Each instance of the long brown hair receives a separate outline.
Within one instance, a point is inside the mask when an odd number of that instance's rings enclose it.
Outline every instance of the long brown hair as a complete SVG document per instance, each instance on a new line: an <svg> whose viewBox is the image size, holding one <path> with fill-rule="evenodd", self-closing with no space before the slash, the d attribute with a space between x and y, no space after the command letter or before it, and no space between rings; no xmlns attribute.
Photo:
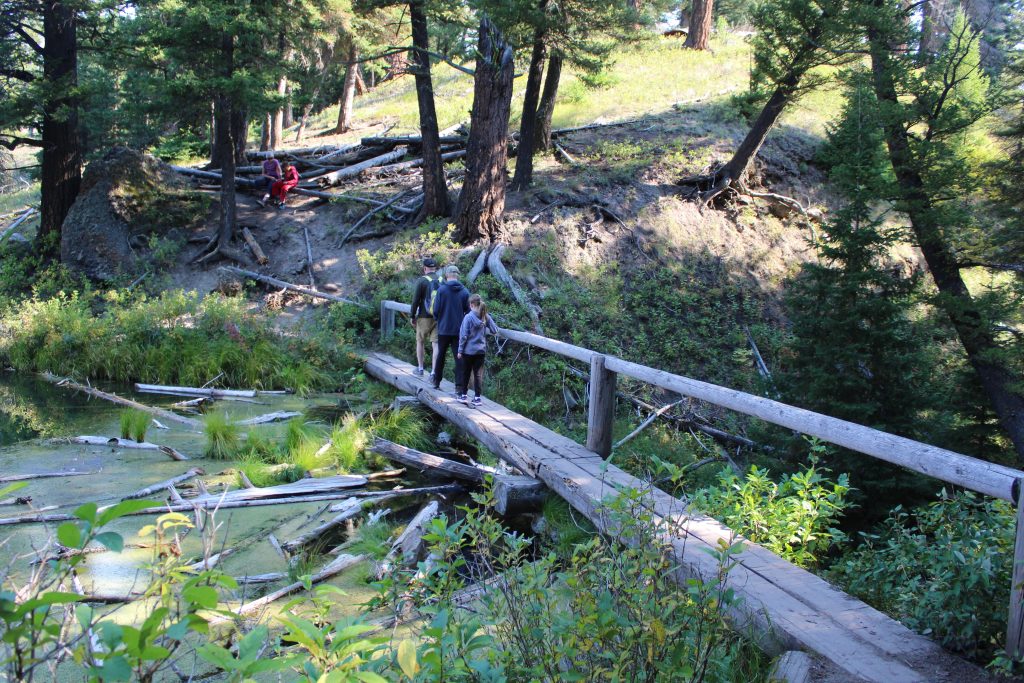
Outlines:
<svg viewBox="0 0 1024 683"><path fill-rule="evenodd" d="M485 302L483 302L482 297L478 294L472 294L470 297L468 302L471 308L475 305L479 306L477 313L478 316L481 321L486 321L487 313L487 306Z"/></svg>

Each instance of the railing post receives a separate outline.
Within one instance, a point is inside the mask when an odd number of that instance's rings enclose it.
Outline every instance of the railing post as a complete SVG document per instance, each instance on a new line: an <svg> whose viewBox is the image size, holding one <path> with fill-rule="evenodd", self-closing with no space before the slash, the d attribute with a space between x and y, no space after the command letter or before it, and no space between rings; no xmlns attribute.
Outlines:
<svg viewBox="0 0 1024 683"><path fill-rule="evenodd" d="M1024 479L1017 479L1015 489L1017 510L1015 540L1012 573L1012 579L1006 641L1006 654L1011 658L1015 659L1024 655Z"/></svg>
<svg viewBox="0 0 1024 683"><path fill-rule="evenodd" d="M591 360L588 417L588 427L586 447L604 457L611 455L617 373L605 370L605 356L595 353Z"/></svg>
<svg viewBox="0 0 1024 683"><path fill-rule="evenodd" d="M381 341L386 341L394 333L395 327L395 311L388 306L388 300L382 300L380 306L380 329Z"/></svg>

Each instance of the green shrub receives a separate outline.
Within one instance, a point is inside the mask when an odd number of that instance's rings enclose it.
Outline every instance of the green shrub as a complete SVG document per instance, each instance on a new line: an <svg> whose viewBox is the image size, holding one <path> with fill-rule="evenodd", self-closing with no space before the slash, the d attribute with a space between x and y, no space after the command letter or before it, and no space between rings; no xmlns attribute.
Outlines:
<svg viewBox="0 0 1024 683"><path fill-rule="evenodd" d="M828 551L846 541L846 535L834 526L848 506L846 497L850 489L847 475L842 474L834 481L828 478L829 470L817 467L813 457L810 466L800 472L784 475L778 483L772 480L766 470L752 466L750 472L742 480L731 468L722 472L717 486L697 491L691 499L694 506L719 520L738 533L802 567L813 567L820 563Z"/></svg>
<svg viewBox="0 0 1024 683"><path fill-rule="evenodd" d="M206 456L215 459L230 459L238 456L240 443L239 438L239 427L223 412L215 412L206 416L204 428L206 439Z"/></svg>
<svg viewBox="0 0 1024 683"><path fill-rule="evenodd" d="M998 655L1005 636L1007 611L1006 600L1011 584L1014 545L1015 511L1006 501L986 499L968 491L949 495L943 492L939 501L907 511L898 507L874 534L864 534L863 544L847 553L832 566L830 577L849 592L894 616L914 630L931 636L947 647L975 658L988 659Z"/></svg>

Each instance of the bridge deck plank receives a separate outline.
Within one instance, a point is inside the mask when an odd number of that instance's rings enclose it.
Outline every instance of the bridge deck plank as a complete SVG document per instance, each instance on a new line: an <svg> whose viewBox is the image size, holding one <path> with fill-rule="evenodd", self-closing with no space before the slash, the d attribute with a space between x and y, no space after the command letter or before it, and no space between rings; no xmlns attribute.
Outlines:
<svg viewBox="0 0 1024 683"><path fill-rule="evenodd" d="M893 683L935 680L935 664L951 657L929 639L914 633L896 621L763 548L736 536L732 530L711 518L688 511L683 502L608 463L584 447L488 399L476 410L455 401L449 382L436 391L412 373L413 366L383 354L369 354L365 365L369 374L419 398L422 403L455 424L511 464L542 481L607 533L615 533L615 520L608 512L607 501L632 488L644 493L630 503L642 506L664 530L678 563L678 579L717 577L719 563L707 550L717 548L720 540L743 543L744 549L725 581L743 600L730 608L729 617L737 629L750 635L772 654L799 648L816 653L863 680Z"/></svg>

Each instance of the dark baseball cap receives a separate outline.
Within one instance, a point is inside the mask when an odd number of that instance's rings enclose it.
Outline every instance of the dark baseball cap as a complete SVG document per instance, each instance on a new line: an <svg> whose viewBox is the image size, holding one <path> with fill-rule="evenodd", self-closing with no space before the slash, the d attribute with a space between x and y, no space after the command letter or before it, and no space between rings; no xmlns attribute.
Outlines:
<svg viewBox="0 0 1024 683"><path fill-rule="evenodd" d="M425 257L422 262L424 267L433 268L437 268L437 261L432 257Z"/></svg>

